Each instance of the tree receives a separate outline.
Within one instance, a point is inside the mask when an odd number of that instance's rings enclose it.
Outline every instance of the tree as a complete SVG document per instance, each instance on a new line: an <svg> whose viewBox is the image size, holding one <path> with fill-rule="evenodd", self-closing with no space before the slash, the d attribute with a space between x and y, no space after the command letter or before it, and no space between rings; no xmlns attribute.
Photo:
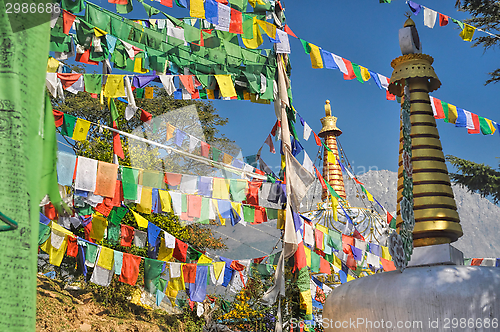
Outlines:
<svg viewBox="0 0 500 332"><path fill-rule="evenodd" d="M498 1L486 0L456 0L456 7L463 11L467 11L472 15L472 19L467 19L465 22L477 28L479 28L497 35L500 35L500 7ZM474 46L483 46L486 51L500 43L500 38L488 35L482 35L477 37ZM500 81L500 67L489 73L491 78L486 81L486 84L492 83L496 83Z"/></svg>
<svg viewBox="0 0 500 332"><path fill-rule="evenodd" d="M495 170L490 166L484 164L480 164L453 156L447 154L446 158L450 163L458 169L458 173L450 173L450 178L457 183L466 188L471 192L478 192L482 197L491 196L496 204L496 203L500 202L500 172Z"/></svg>

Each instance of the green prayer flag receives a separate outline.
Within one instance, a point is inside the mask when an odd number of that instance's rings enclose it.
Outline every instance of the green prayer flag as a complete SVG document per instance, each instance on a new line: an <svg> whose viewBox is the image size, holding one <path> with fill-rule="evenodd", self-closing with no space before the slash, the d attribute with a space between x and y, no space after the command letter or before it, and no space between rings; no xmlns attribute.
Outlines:
<svg viewBox="0 0 500 332"><path fill-rule="evenodd" d="M62 28L60 25L56 24L52 30L51 28L50 39L50 46L49 50L51 51L58 52L69 52L71 49L71 37L63 32Z"/></svg>
<svg viewBox="0 0 500 332"><path fill-rule="evenodd" d="M255 218L254 217L255 213L255 209L253 207L246 205L242 205L243 213L244 218L245 222L249 223L253 223Z"/></svg>
<svg viewBox="0 0 500 332"><path fill-rule="evenodd" d="M109 111L110 109L111 118L112 122L116 121L119 117L119 114L117 109L113 98L110 98L109 103Z"/></svg>
<svg viewBox="0 0 500 332"><path fill-rule="evenodd" d="M240 202L246 199L246 191L245 189L247 185L247 183L248 182L235 179L230 179L230 190L231 196L233 201Z"/></svg>
<svg viewBox="0 0 500 332"><path fill-rule="evenodd" d="M206 89L201 89L203 90L199 90L200 99L207 99L207 94Z"/></svg>
<svg viewBox="0 0 500 332"><path fill-rule="evenodd" d="M107 218L110 222L116 225L119 225L121 221L127 213L128 211L129 210L125 207L119 206L121 207L113 207L113 208Z"/></svg>
<svg viewBox="0 0 500 332"><path fill-rule="evenodd" d="M392 217L392 219L391 219L389 227L392 229L396 229L397 228L396 219L397 218Z"/></svg>
<svg viewBox="0 0 500 332"><path fill-rule="evenodd" d="M210 206L210 198L204 197L202 197L201 211L199 220L198 221L199 223L204 224L209 224Z"/></svg>
<svg viewBox="0 0 500 332"><path fill-rule="evenodd" d="M82 12L85 7L85 1L83 0L74 0L76 1L70 0L62 0L61 3L61 8L69 12L76 14Z"/></svg>
<svg viewBox="0 0 500 332"><path fill-rule="evenodd" d="M147 4L142 1L140 1L142 4L145 10L149 17L153 16L154 15L161 13L161 11Z"/></svg>
<svg viewBox="0 0 500 332"><path fill-rule="evenodd" d="M186 41L186 42L199 44L200 42L201 34L201 30L188 24L184 24L184 37Z"/></svg>
<svg viewBox="0 0 500 332"><path fill-rule="evenodd" d="M145 94L144 88L136 88L135 93L136 91L136 98L144 98L144 92Z"/></svg>
<svg viewBox="0 0 500 332"><path fill-rule="evenodd" d="M278 219L278 209L268 208L266 208L266 212L268 220L273 220Z"/></svg>
<svg viewBox="0 0 500 332"><path fill-rule="evenodd" d="M164 181L164 177L163 173L156 171L152 171L144 170L142 176L142 185L148 187L156 188L161 189L165 186L163 186Z"/></svg>
<svg viewBox="0 0 500 332"><path fill-rule="evenodd" d="M492 134L492 131L489 125L485 119L484 117L479 116L478 115L479 121L481 132L483 135L487 135Z"/></svg>
<svg viewBox="0 0 500 332"><path fill-rule="evenodd" d="M154 259L148 258L144 258L144 286L147 291L152 294L156 294L156 290L158 289L162 291L160 283L160 278L165 262Z"/></svg>
<svg viewBox="0 0 500 332"><path fill-rule="evenodd" d="M359 82L364 83L364 81L361 74L361 70L359 65L354 63L352 63L352 65L353 71L356 77Z"/></svg>
<svg viewBox="0 0 500 332"><path fill-rule="evenodd" d="M342 234L336 231L329 229L328 233L329 237L331 240L332 241L328 243L329 245L337 250L342 250Z"/></svg>
<svg viewBox="0 0 500 332"><path fill-rule="evenodd" d="M299 37L300 42L301 42L303 47L306 54L309 54L311 51L311 49L308 42L300 38Z"/></svg>
<svg viewBox="0 0 500 332"><path fill-rule="evenodd" d="M451 18L452 22L458 24L456 25L460 25L459 26L462 31L464 28L464 23L460 21L453 18Z"/></svg>
<svg viewBox="0 0 500 332"><path fill-rule="evenodd" d="M97 259L98 250L98 246L94 244L87 243L86 248L85 258L87 262L88 262L91 264L95 264Z"/></svg>
<svg viewBox="0 0 500 332"><path fill-rule="evenodd" d="M212 147L211 146L212 156L212 160L217 161L219 160L219 155L220 157L221 151L219 149Z"/></svg>
<svg viewBox="0 0 500 332"><path fill-rule="evenodd" d="M313 251L311 251L311 272L316 273L318 273L320 269L320 255Z"/></svg>
<svg viewBox="0 0 500 332"><path fill-rule="evenodd" d="M85 91L89 93L99 94L101 93L102 83L102 74L83 74L84 77Z"/></svg>
<svg viewBox="0 0 500 332"><path fill-rule="evenodd" d="M121 237L121 225L119 224L109 223L108 225L107 232L107 236L108 240L111 244L116 245L120 243Z"/></svg>
<svg viewBox="0 0 500 332"><path fill-rule="evenodd" d="M244 71L243 72L243 73L247 80L249 84L248 85L248 91L251 93L259 93L260 91L260 75L255 74L255 73Z"/></svg>
<svg viewBox="0 0 500 332"><path fill-rule="evenodd" d="M187 212L187 196L186 194L182 194L181 197L181 212Z"/></svg>
<svg viewBox="0 0 500 332"><path fill-rule="evenodd" d="M64 114L64 119L63 124L61 127L61 135L72 137L73 135L74 128L77 120L77 117L68 114Z"/></svg>
<svg viewBox="0 0 500 332"><path fill-rule="evenodd" d="M123 21L120 19L113 17L111 17L111 23L110 21L111 29L110 33L120 39L127 40L129 36L132 26L126 23L127 20ZM117 46L122 43L121 42L117 42Z"/></svg>
<svg viewBox="0 0 500 332"><path fill-rule="evenodd" d="M78 208L78 213L81 215L91 215L93 212L92 206L89 205L85 203L85 206L82 208Z"/></svg>
<svg viewBox="0 0 500 332"><path fill-rule="evenodd" d="M241 37L247 39L253 39L253 16L243 13L242 15L243 19L242 26L243 33L242 33Z"/></svg>
<svg viewBox="0 0 500 332"><path fill-rule="evenodd" d="M441 101L441 103L445 117L444 120L444 122L449 123L449 112L448 103L447 103L443 101Z"/></svg>
<svg viewBox="0 0 500 332"><path fill-rule="evenodd" d="M49 237L51 233L51 229L49 226L39 222L38 244L38 245L42 245Z"/></svg>
<svg viewBox="0 0 500 332"><path fill-rule="evenodd" d="M302 292L306 291L310 289L310 277L308 269L308 267L306 266L299 270L296 283L298 288Z"/></svg>
<svg viewBox="0 0 500 332"><path fill-rule="evenodd" d="M248 4L248 0L230 0L229 2L232 8L234 8L237 10L241 12L246 12L246 9Z"/></svg>
<svg viewBox="0 0 500 332"><path fill-rule="evenodd" d="M87 1L87 6L85 14L85 20L91 24L105 31L110 31L110 27L111 15L107 12L104 11L99 7Z"/></svg>
<svg viewBox="0 0 500 332"><path fill-rule="evenodd" d="M127 167L121 166L122 184L123 185L124 199L129 200L137 200L137 186L139 171L138 169L134 169Z"/></svg>

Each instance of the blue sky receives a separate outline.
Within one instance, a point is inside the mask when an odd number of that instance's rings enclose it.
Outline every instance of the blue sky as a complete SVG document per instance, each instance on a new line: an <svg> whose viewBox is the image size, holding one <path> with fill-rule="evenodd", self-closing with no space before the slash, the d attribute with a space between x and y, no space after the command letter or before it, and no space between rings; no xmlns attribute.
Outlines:
<svg viewBox="0 0 500 332"><path fill-rule="evenodd" d="M326 98L331 101L333 115L338 117L338 126L343 132L340 141L356 173L361 173L370 168L397 171L399 128L399 104L385 99L385 90L379 90L373 80L360 84L357 80L345 81L338 70L312 69L309 56L305 54L299 40L291 37L291 50L293 106L316 133L321 129L320 118L324 116L324 105ZM287 23L297 36L324 49L390 78L392 71L389 63L401 54L398 42L398 32L407 18L403 15L410 10L403 0L395 0L390 4L380 4L377 0L365 1L333 1L313 2L296 0L285 2ZM483 48L470 48L473 43L461 41L457 24L451 23L444 27L437 25L432 29L423 26L423 12L413 17L419 32L424 52L434 57L434 68L443 85L432 96L500 123L498 85L483 86L488 72L498 68L498 51L494 49L484 52ZM255 154L265 140L276 120L272 105L253 104L248 101L213 101L222 116L229 118L229 122L221 131L241 147L245 156ZM441 120L436 120L444 153L497 167L498 146L500 142L500 136L468 135L466 128L458 128ZM452 2L419 1L423 5L460 20L466 19L469 14L457 11ZM189 16L189 9L171 8L146 0L151 5L178 18ZM126 16L138 19L148 19L140 3L134 1L134 11ZM311 135L310 140L301 142L312 159L319 151ZM263 154L264 160L271 166L279 165L279 155ZM114 6L104 1L94 0L96 4L115 12ZM302 136L302 126L297 124L298 133ZM297 158L302 162L302 154Z"/></svg>

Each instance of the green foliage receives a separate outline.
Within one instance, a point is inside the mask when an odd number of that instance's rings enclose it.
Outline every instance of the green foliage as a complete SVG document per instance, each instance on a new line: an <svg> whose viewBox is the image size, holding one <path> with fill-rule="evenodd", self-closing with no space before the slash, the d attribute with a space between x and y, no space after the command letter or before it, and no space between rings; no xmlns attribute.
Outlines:
<svg viewBox="0 0 500 332"><path fill-rule="evenodd" d="M491 196L496 204L500 201L500 172L487 165L477 163L449 155L447 155L446 160L450 162L453 166L457 168L458 173L450 173L451 180L456 182L470 191L479 193L482 197Z"/></svg>
<svg viewBox="0 0 500 332"><path fill-rule="evenodd" d="M498 1L488 0L457 0L456 5L460 10L469 12L472 16L472 18L465 21L466 23L494 34L500 34L500 30L499 26L500 22L500 6L498 5ZM482 34L480 36L476 36L474 46L482 46L486 50L499 44L500 40L498 37ZM496 83L500 81L500 69L497 69L489 73L491 78L486 81L486 84L492 83Z"/></svg>

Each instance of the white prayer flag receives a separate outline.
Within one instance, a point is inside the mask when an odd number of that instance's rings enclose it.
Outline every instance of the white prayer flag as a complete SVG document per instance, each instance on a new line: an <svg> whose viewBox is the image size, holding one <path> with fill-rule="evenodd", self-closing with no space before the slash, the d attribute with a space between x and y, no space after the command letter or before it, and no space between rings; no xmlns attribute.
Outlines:
<svg viewBox="0 0 500 332"><path fill-rule="evenodd" d="M424 7L424 25L430 28L433 28L435 24L437 16L437 12L433 10L426 7Z"/></svg>

